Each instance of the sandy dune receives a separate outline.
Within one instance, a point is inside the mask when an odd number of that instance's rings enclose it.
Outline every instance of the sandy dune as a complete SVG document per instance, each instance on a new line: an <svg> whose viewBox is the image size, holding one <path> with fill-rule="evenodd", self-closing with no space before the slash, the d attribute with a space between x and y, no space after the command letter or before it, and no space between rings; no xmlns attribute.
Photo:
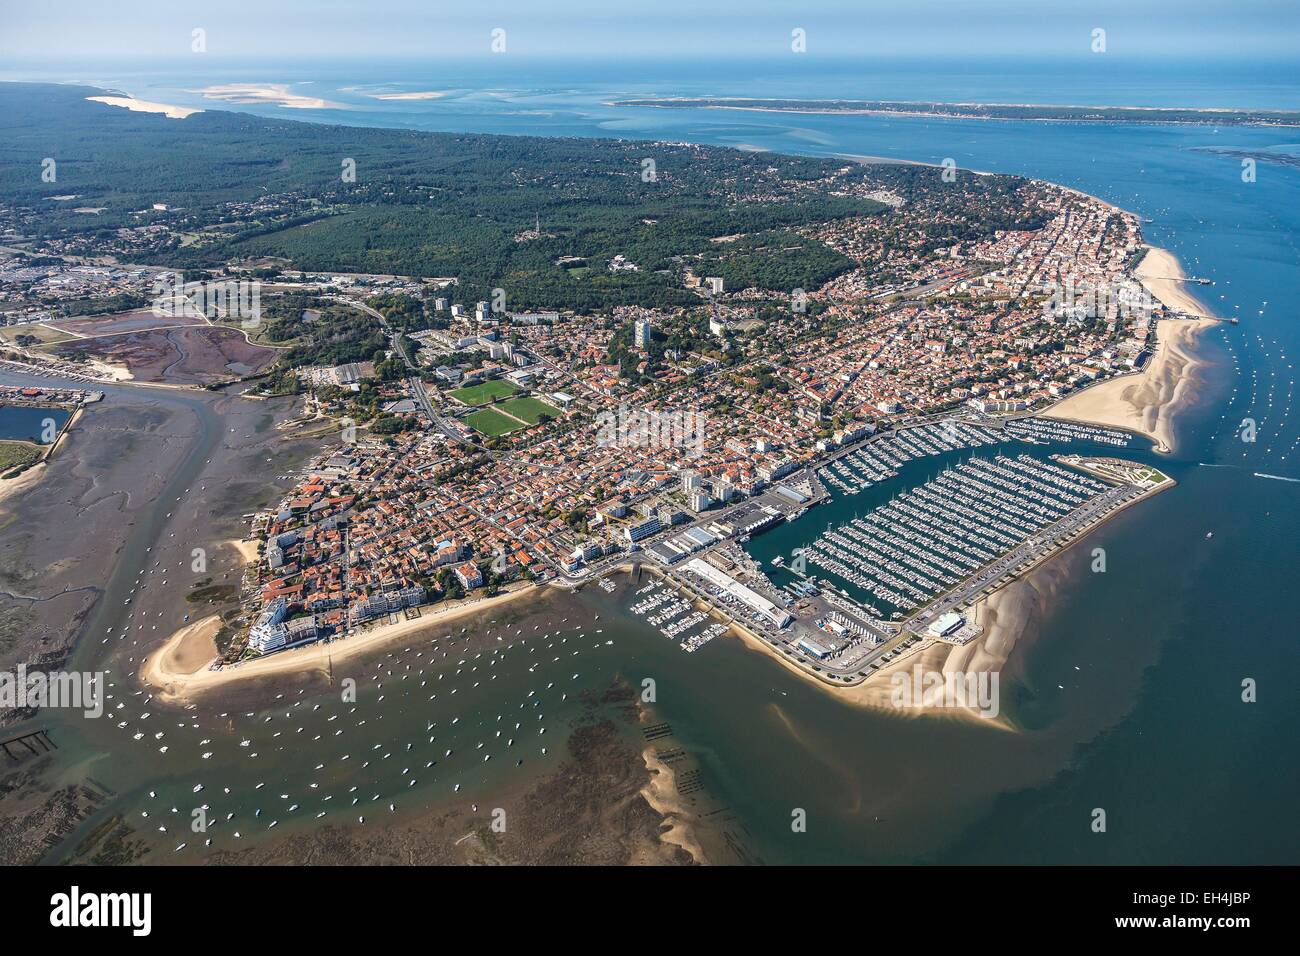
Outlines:
<svg viewBox="0 0 1300 956"><path fill-rule="evenodd" d="M171 119L183 119L195 113L203 112L201 109L145 101L125 96L90 96L87 100L139 112L160 113Z"/></svg>

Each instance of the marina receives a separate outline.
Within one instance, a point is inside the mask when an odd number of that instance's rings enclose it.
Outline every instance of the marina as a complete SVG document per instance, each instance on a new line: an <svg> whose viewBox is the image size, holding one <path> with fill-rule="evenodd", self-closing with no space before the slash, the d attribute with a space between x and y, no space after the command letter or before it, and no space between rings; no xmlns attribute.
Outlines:
<svg viewBox="0 0 1300 956"><path fill-rule="evenodd" d="M1101 482L1022 455L1014 460L1001 455L992 460L977 458L948 470L929 483L898 496L865 516L822 534L802 554L808 564L821 568L871 596L870 608L878 615L896 619L927 602L1049 525L1062 520L1107 488Z"/></svg>
<svg viewBox="0 0 1300 956"><path fill-rule="evenodd" d="M805 472L810 504L830 518L822 532L808 536L807 505L734 541L715 535L689 559L659 560L648 565L658 577L634 590L627 611L690 653L736 624L814 678L856 684L921 640L940 639L952 644L969 643L983 628L967 619L968 609L1125 506L1174 483L1156 467L1126 460L1046 453L1051 446L1105 450L1131 448L1133 435L1115 428L1022 416L1003 419L940 419L873 436L834 455ZM845 507L864 491L873 500L869 510L848 515ZM798 542L773 554L771 540Z"/></svg>
<svg viewBox="0 0 1300 956"><path fill-rule="evenodd" d="M697 609L688 592L681 592L670 583L656 578L650 583L636 590L634 596L645 596L628 608L629 613L644 620L666 637L677 642L683 651L694 652L727 630L727 624L711 621L707 613Z"/></svg>

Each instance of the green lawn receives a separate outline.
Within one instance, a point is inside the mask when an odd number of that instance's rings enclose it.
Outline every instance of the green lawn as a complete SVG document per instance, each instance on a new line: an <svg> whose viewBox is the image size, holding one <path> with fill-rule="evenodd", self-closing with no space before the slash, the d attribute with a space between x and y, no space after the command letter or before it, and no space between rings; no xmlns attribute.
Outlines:
<svg viewBox="0 0 1300 956"><path fill-rule="evenodd" d="M518 387L509 381L501 380L490 380L476 385L455 390L449 393L451 397L467 405L474 406L482 406L501 398L507 397L519 391Z"/></svg>
<svg viewBox="0 0 1300 956"><path fill-rule="evenodd" d="M50 327L43 324L28 323L7 328L0 332L0 342L7 344L17 344L17 339L21 336L30 337L38 340L36 347L74 340L76 336Z"/></svg>
<svg viewBox="0 0 1300 956"><path fill-rule="evenodd" d="M555 418L560 417L560 411L547 403L536 398L530 397L521 397L502 402L499 407L503 411L513 416L524 420L531 424L538 424L543 414Z"/></svg>
<svg viewBox="0 0 1300 956"><path fill-rule="evenodd" d="M483 408L468 415L464 421L476 430L489 437L499 436L524 427L520 422L491 408Z"/></svg>
<svg viewBox="0 0 1300 956"><path fill-rule="evenodd" d="M0 476L11 477L33 465L41 459L43 451L35 446L26 442L10 441L0 441Z"/></svg>

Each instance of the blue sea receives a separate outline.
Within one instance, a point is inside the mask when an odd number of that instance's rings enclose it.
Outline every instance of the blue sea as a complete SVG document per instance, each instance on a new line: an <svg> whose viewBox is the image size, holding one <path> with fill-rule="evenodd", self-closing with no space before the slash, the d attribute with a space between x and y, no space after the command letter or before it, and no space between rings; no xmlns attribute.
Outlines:
<svg viewBox="0 0 1300 956"><path fill-rule="evenodd" d="M680 693L663 695L658 709L703 764L705 782L745 825L757 853L767 860L797 862L1294 863L1300 860L1300 832L1292 811L1300 789L1300 635L1293 598L1300 524L1300 419L1293 413L1300 338L1300 168L1277 160L1300 155L1300 130L1204 126L1102 125L634 108L609 105L624 97L709 96L840 98L1300 109L1300 63L1136 61L1094 58L1006 67L1001 63L831 62L794 58L774 73L771 62L529 62L505 57L459 62L160 65L149 74L102 64L13 68L0 78L73 80L124 90L144 99L321 122L528 135L595 136L696 142L822 156L863 155L932 162L951 157L962 167L1043 178L1091 193L1141 215L1148 241L1174 251L1190 274L1214 281L1198 293L1219 316L1240 318L1204 334L1200 349L1210 362L1178 422L1178 449L1161 463L1180 485L1110 522L1088 540L1108 552L1108 573L1091 575L1081 563L1050 595L1050 611L1014 664L1017 734L876 715L834 702L733 641L716 641L675 670ZM222 105L195 92L206 85L273 84L338 105L324 109ZM809 810L808 833L789 832L790 807ZM374 93L443 92L424 100L376 100ZM1108 832L1094 834L1089 824L1098 806L1108 812ZM1242 181L1241 153L1258 160L1255 182ZM1255 681L1259 698L1243 702L1243 681ZM1240 437L1246 419L1254 421L1256 441ZM622 670L636 675L635 655Z"/></svg>

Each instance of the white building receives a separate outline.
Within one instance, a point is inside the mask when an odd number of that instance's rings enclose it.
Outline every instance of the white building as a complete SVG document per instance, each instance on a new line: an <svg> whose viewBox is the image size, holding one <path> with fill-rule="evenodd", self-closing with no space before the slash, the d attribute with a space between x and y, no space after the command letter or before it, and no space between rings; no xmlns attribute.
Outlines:
<svg viewBox="0 0 1300 956"><path fill-rule="evenodd" d="M778 628L784 628L792 622L793 618L787 611L700 558L694 558L683 567L693 572L728 595L742 602Z"/></svg>

